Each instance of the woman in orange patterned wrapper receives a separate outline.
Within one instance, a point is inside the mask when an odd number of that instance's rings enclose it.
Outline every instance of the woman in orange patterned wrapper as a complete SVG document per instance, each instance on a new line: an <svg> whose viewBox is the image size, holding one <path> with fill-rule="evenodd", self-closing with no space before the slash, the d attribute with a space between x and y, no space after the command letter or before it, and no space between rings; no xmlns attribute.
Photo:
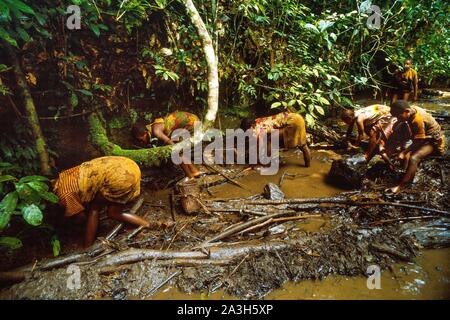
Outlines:
<svg viewBox="0 0 450 320"><path fill-rule="evenodd" d="M307 144L306 133L306 127L305 122L302 116L296 113L284 112L271 116L259 118L252 120L245 118L241 121L241 128L245 131L251 128L258 139L260 134L264 132L270 134L275 129L279 129L284 145L284 147L289 149L298 148L302 151L306 168L310 166L311 157L309 148Z"/></svg>
<svg viewBox="0 0 450 320"><path fill-rule="evenodd" d="M182 111L177 111L167 115L163 118L157 118L153 123L146 125L141 122L135 124L132 131L134 138L144 145L149 145L151 137L155 137L159 140L168 145L173 145L174 143L170 137L173 131L177 129L185 129L193 133L195 122L199 121L199 118L194 114ZM197 177L201 175L200 171L192 164L187 163L183 163L180 165L188 178Z"/></svg>
<svg viewBox="0 0 450 320"><path fill-rule="evenodd" d="M139 226L148 227L160 226L165 224L151 223L136 215L122 212L124 205L133 201L140 195L140 183L141 173L137 164L129 158L112 156L98 158L85 162L80 165L61 172L53 185L54 191L59 198L60 205L65 208L65 217L73 217L77 216L83 219L87 219L87 223L84 242L86 247L91 245L95 240L98 226L100 210L106 205L108 216L116 220Z"/></svg>

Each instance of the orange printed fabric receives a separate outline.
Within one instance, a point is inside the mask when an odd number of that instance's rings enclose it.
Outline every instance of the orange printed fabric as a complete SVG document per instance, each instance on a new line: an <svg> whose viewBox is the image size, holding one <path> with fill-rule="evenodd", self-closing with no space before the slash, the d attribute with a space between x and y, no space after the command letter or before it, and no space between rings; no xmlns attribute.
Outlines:
<svg viewBox="0 0 450 320"><path fill-rule="evenodd" d="M280 129L284 128L282 134L285 147L289 148L293 148L299 146L303 146L307 144L306 133L306 127L305 122L302 116L295 113L283 112L269 117L259 118L255 120L254 134L258 137L262 132L271 133L275 129Z"/></svg>
<svg viewBox="0 0 450 320"><path fill-rule="evenodd" d="M141 174L140 169L134 161L126 157L110 156L93 159L80 165L79 185L80 191L80 198L83 203L89 203L98 195L111 202L123 204L129 202L139 196L140 192L140 182Z"/></svg>
<svg viewBox="0 0 450 320"><path fill-rule="evenodd" d="M80 195L80 191L78 183L79 177L79 173L80 165L66 170L61 172L58 177L54 185L54 193L58 196L60 205L65 208L65 216L69 217L79 213L83 212L85 209L81 202Z"/></svg>
<svg viewBox="0 0 450 320"><path fill-rule="evenodd" d="M287 125L288 118L290 113L288 112L283 112L278 114L266 117L259 118L255 120L255 124L254 129L255 135L258 136L263 132L271 133L274 129L279 129Z"/></svg>
<svg viewBox="0 0 450 320"><path fill-rule="evenodd" d="M124 204L138 197L140 193L140 181L141 173L137 164L129 158L123 157L108 156L94 159L83 163L79 166L66 170L60 173L54 187L54 191L60 200L60 205L64 207L66 216L73 216L85 210L85 206L93 200L98 195L111 202Z"/></svg>
<svg viewBox="0 0 450 320"><path fill-rule="evenodd" d="M177 111L167 115L164 119L164 133L169 136L170 136L173 131L177 129L185 129L189 131L193 131L195 122L199 121L199 118L194 114L182 111Z"/></svg>

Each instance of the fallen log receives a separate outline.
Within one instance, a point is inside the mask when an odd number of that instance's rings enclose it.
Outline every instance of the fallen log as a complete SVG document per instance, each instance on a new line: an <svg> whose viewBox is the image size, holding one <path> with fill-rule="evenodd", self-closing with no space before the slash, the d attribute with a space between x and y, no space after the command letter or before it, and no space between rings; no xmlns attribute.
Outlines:
<svg viewBox="0 0 450 320"><path fill-rule="evenodd" d="M397 250L391 248L385 245L372 243L374 244L370 244L370 247L376 251L383 253L393 256L401 260L409 262L413 259L408 255L404 253Z"/></svg>
<svg viewBox="0 0 450 320"><path fill-rule="evenodd" d="M226 179L233 184L242 188L245 190L247 190L245 186L227 175L225 173L211 165L204 163L205 166L209 169L210 169L220 175L221 175Z"/></svg>
<svg viewBox="0 0 450 320"><path fill-rule="evenodd" d="M284 216L289 215L294 213L291 212L283 212L279 213L276 213L264 216L250 220L244 223L239 223L233 227L209 239L204 241L203 243L196 247L194 248L197 249L201 248L205 245L225 238L240 232L250 227L257 225L270 219Z"/></svg>
<svg viewBox="0 0 450 320"><path fill-rule="evenodd" d="M102 268L138 262L151 259L158 260L176 261L176 263L182 263L182 260L192 263L193 260L202 260L206 262L201 262L198 264L207 264L207 261L219 261L232 260L250 252L279 250L297 244L297 242L273 242L264 244L240 246L226 246L218 248L214 247L209 248L208 254L197 251L164 251L148 249L129 249L109 255L95 265L98 268Z"/></svg>
<svg viewBox="0 0 450 320"><path fill-rule="evenodd" d="M427 212L437 213L445 215L450 215L450 212L441 210L408 204L392 202L378 201L370 201L366 202L362 201L357 202L343 197L333 197L331 198L315 198L293 199L287 199L279 201L266 200L248 201L242 201L241 204L252 205L271 205L294 204L305 204L309 203L320 204L339 204L353 206L389 206L406 208L418 210L422 211Z"/></svg>
<svg viewBox="0 0 450 320"><path fill-rule="evenodd" d="M378 221L373 223L372 225L376 226L381 225L386 223L397 222L405 221L420 220L438 218L440 218L440 216L418 216L414 217L407 217L391 219L387 219Z"/></svg>
<svg viewBox="0 0 450 320"><path fill-rule="evenodd" d="M105 258L97 263L97 267L102 267L132 263L149 259L205 259L209 257L203 253L196 251L180 251L176 252L172 251L164 251L145 249L129 249L124 251L113 254Z"/></svg>

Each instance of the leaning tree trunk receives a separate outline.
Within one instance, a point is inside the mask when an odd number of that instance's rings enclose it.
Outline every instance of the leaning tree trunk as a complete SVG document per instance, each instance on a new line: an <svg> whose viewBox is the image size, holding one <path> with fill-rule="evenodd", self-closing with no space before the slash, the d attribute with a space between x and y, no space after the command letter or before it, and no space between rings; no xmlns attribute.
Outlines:
<svg viewBox="0 0 450 320"><path fill-rule="evenodd" d="M164 162L171 158L171 154L172 146L167 146L143 149L132 150L128 149L124 149L110 141L108 137L107 132L104 125L104 121L99 113L93 113L88 117L90 135L90 139L93 145L104 155L122 156L127 157L135 161L142 167L148 167L159 166Z"/></svg>
<svg viewBox="0 0 450 320"><path fill-rule="evenodd" d="M46 142L42 132L38 117L32 96L31 95L24 75L18 58L15 51L10 44L3 42L3 46L10 58L18 87L23 98L26 112L26 117L34 138L37 152L39 157L41 174L46 175L51 175L51 169L49 161L49 155L47 149Z"/></svg>
<svg viewBox="0 0 450 320"><path fill-rule="evenodd" d="M207 129L211 127L215 120L218 109L219 90L218 69L217 61L214 49L213 43L204 23L197 10L192 0L183 0L188 14L192 22L196 27L202 43L208 67L208 111L205 117L205 121L203 124L203 129Z"/></svg>

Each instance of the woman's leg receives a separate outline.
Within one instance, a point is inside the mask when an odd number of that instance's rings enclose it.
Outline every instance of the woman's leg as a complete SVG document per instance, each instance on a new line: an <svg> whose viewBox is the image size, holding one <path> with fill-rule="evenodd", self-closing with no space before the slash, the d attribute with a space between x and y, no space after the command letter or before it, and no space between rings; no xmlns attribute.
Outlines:
<svg viewBox="0 0 450 320"><path fill-rule="evenodd" d="M403 95L403 100L408 101L410 93L408 92L404 92Z"/></svg>
<svg viewBox="0 0 450 320"><path fill-rule="evenodd" d="M391 102L390 102L391 104L398 100L398 95L397 93L393 93L391 97Z"/></svg>
<svg viewBox="0 0 450 320"><path fill-rule="evenodd" d="M186 176L186 177L191 178L193 177L191 173L191 171L188 164L182 163L181 162L180 166L184 172Z"/></svg>
<svg viewBox="0 0 450 320"><path fill-rule="evenodd" d="M87 217L87 222L84 243L85 247L88 247L93 244L96 238L99 220L99 212L101 208L100 204L94 202L94 203L91 204Z"/></svg>
<svg viewBox="0 0 450 320"><path fill-rule="evenodd" d="M305 145L301 147L301 151L302 149L305 165L305 167L310 167L311 159L310 149L309 149L308 145Z"/></svg>
<svg viewBox="0 0 450 320"><path fill-rule="evenodd" d="M134 214L127 213L123 213L123 205L109 203L108 206L107 215L111 218L121 222L124 222L139 226L148 227L150 226L150 223L144 219Z"/></svg>
<svg viewBox="0 0 450 320"><path fill-rule="evenodd" d="M434 149L433 145L429 144L425 144L418 149L418 150L411 154L411 157L409 158L408 165L406 172L399 185L391 190L394 192L399 192L404 186L413 180L419 164L424 159L428 156L433 153Z"/></svg>

